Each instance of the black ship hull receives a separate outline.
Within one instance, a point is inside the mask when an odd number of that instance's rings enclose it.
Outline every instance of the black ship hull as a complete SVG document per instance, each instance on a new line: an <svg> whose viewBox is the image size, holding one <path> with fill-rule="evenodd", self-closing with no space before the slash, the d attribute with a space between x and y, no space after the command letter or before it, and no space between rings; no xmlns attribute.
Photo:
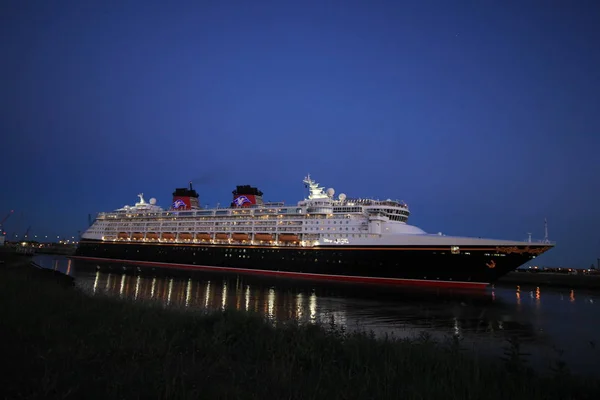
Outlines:
<svg viewBox="0 0 600 400"><path fill-rule="evenodd" d="M383 284L438 286L482 288L522 265L551 247L545 245L482 247L462 247L459 252L452 252L449 247L414 246L409 247L395 246L338 246L309 248L288 246L274 247L243 245L176 244L155 243L105 242L88 240L80 242L75 255L71 258L99 262L114 262L146 268L171 268L185 270L203 270L272 275L283 277Z"/></svg>

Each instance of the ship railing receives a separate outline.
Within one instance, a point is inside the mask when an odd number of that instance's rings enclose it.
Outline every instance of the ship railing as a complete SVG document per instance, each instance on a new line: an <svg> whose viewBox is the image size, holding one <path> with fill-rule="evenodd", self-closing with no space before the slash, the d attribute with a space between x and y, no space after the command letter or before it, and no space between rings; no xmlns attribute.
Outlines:
<svg viewBox="0 0 600 400"><path fill-rule="evenodd" d="M375 205L382 206L399 207L408 208L408 205L404 202L400 200L378 200L374 199L352 198L347 198L342 201L338 201L338 203L344 205L349 203L357 205L363 205L370 206Z"/></svg>
<svg viewBox="0 0 600 400"><path fill-rule="evenodd" d="M230 209L255 209L260 208L283 207L295 207L292 205L287 205L283 202L267 202L269 203L257 204L253 204L248 206L238 207L224 206L212 207L208 207L201 209L204 210L209 210L216 209L220 210L225 209L229 210Z"/></svg>
<svg viewBox="0 0 600 400"><path fill-rule="evenodd" d="M519 246L528 244L535 245L544 245L542 244L551 245L556 245L557 242L543 239L530 239L532 240L527 239L523 240L511 239L502 239L486 237L462 236L456 236L452 235L453 238L470 239L474 239L493 240L493 241L497 240L517 242ZM437 233L426 233L426 235L433 236L447 236L441 232ZM514 246L512 243L507 246ZM505 244L501 246L506 246Z"/></svg>
<svg viewBox="0 0 600 400"><path fill-rule="evenodd" d="M527 243L537 244L541 244L556 245L556 241L545 240L541 239L543 240L537 239L539 240L532 240L531 242L527 241Z"/></svg>

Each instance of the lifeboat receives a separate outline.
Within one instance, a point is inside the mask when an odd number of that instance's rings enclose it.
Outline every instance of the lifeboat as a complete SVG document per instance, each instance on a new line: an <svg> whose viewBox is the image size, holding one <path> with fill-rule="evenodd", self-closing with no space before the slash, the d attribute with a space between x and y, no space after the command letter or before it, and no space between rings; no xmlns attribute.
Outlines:
<svg viewBox="0 0 600 400"><path fill-rule="evenodd" d="M234 240L241 241L245 240L249 240L249 234L243 233L233 233L232 238Z"/></svg>
<svg viewBox="0 0 600 400"><path fill-rule="evenodd" d="M117 236L118 239L121 240L125 240L129 239L129 234L125 232L119 232Z"/></svg>
<svg viewBox="0 0 600 400"><path fill-rule="evenodd" d="M168 240L173 241L175 238L175 234L174 234L170 232L164 232L163 234L162 232L161 239L164 240Z"/></svg>
<svg viewBox="0 0 600 400"><path fill-rule="evenodd" d="M157 233L153 232L150 232L146 234L146 239L149 240L158 240L159 237Z"/></svg>
<svg viewBox="0 0 600 400"><path fill-rule="evenodd" d="M256 240L263 241L270 241L274 240L274 238L272 234L262 233L257 233L254 235L254 239Z"/></svg>
<svg viewBox="0 0 600 400"><path fill-rule="evenodd" d="M193 238L193 234L191 233L179 233L178 238L181 240L191 240Z"/></svg>
<svg viewBox="0 0 600 400"><path fill-rule="evenodd" d="M208 233L196 233L195 238L198 240L209 240L211 239L211 235Z"/></svg>
<svg viewBox="0 0 600 400"><path fill-rule="evenodd" d="M297 234L292 234L282 233L280 234L279 235L279 241L286 242L295 242L299 241L299 238Z"/></svg>
<svg viewBox="0 0 600 400"><path fill-rule="evenodd" d="M132 239L135 240L142 240L144 238L144 234L140 232L134 232L132 236Z"/></svg>
<svg viewBox="0 0 600 400"><path fill-rule="evenodd" d="M215 239L221 240L225 240L229 239L229 235L225 233L218 233L215 235Z"/></svg>

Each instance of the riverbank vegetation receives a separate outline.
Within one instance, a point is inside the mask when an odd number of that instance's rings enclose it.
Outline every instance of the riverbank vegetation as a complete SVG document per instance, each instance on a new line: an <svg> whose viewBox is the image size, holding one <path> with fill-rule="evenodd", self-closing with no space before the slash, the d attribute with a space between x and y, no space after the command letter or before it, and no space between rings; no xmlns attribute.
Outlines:
<svg viewBox="0 0 600 400"><path fill-rule="evenodd" d="M75 289L69 280L34 270L25 263L0 266L0 320L2 324L0 346L5 366L1 386L5 398L67 398L270 399L595 399L600 393L599 382L570 375L565 369L544 375L534 374L520 362L518 351L508 352L505 360L486 360L462 349L455 343L435 343L426 336L414 340L396 339L377 339L367 333L350 333L334 327L290 323L275 327L256 315L230 311L208 315L176 312L157 305L133 303L109 298L89 297Z"/></svg>

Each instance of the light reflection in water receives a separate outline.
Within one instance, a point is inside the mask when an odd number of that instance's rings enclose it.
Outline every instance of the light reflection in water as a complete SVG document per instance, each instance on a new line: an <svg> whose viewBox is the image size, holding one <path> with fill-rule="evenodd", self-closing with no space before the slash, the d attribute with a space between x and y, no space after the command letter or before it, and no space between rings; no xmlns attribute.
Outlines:
<svg viewBox="0 0 600 400"><path fill-rule="evenodd" d="M310 316L310 322L312 323L316 322L317 306L317 298L314 292L310 296L309 300Z"/></svg>
<svg viewBox="0 0 600 400"><path fill-rule="evenodd" d="M256 289L255 291L254 302L254 312L259 312L260 291L261 290Z"/></svg>
<svg viewBox="0 0 600 400"><path fill-rule="evenodd" d="M97 290L98 283L100 276L100 271L97 271L95 277L93 288L93 293L95 294Z"/></svg>
<svg viewBox="0 0 600 400"><path fill-rule="evenodd" d="M95 271L93 279L93 289L90 284L91 293L95 294L101 292L111 294L121 298L128 298L139 301L159 300L165 306L221 311L230 308L258 311L270 320L277 322L292 319L312 323L322 322L329 324L332 317L337 325L345 325L347 318L345 309L336 309L337 305L331 304L327 305L323 310L318 310L319 298L315 291L288 293L279 291L274 287L256 287L239 280L237 291L228 290L234 287L236 282L224 280L216 287L214 281L197 281L190 278L180 279L171 277L165 278L140 275L119 274L117 282L114 273L104 273L100 271Z"/></svg>
<svg viewBox="0 0 600 400"><path fill-rule="evenodd" d="M269 319L273 320L275 317L274 309L275 307L275 292L273 288L270 288L268 294L268 311L267 315Z"/></svg>
<svg viewBox="0 0 600 400"><path fill-rule="evenodd" d="M190 297L191 299L192 285L192 280L190 279L188 279L187 284L186 294L185 305L186 308L189 307Z"/></svg>
<svg viewBox="0 0 600 400"><path fill-rule="evenodd" d="M249 311L250 299L250 286L248 285L246 286L245 299L245 310L248 311Z"/></svg>
<svg viewBox="0 0 600 400"><path fill-rule="evenodd" d="M173 279L172 277L169 281L168 289L167 300L167 305L170 305L171 303L171 297L173 285Z"/></svg>
<svg viewBox="0 0 600 400"><path fill-rule="evenodd" d="M286 283L253 277L235 276L225 277L219 274L198 274L198 279L176 278L145 275L121 275L120 271L112 274L95 270L89 274L80 273L79 263L74 260L71 272L76 278L75 284L89 293L105 293L143 301L152 299L168 303L173 307L217 311L227 308L237 308L256 311L276 322L294 318L304 323L334 323L349 329L374 330L377 335L393 332L397 336L415 336L425 330L440 338L458 333L468 346L477 341L485 348L497 342L501 353L507 336L516 335L524 340L528 352L536 352L531 346L541 346L553 358L556 354L548 349L552 345L566 350L565 354L577 351L570 360L565 360L571 368L573 361L583 365L593 352L589 351L589 341L595 339L600 328L597 317L598 294L578 289L578 295L583 297L576 303L574 290L529 286L515 288L495 287L476 300L474 296L419 295L409 294L409 290L398 290L392 295L352 285L346 289L324 287L329 285ZM45 259L45 268L68 270L66 258L57 268L54 257ZM600 370L597 363L588 369ZM569 302L569 307L558 307Z"/></svg>
<svg viewBox="0 0 600 400"><path fill-rule="evenodd" d="M236 281L235 295L236 301L236 310L240 310L242 298L241 293L243 289L242 288L237 279Z"/></svg>
<svg viewBox="0 0 600 400"><path fill-rule="evenodd" d="M304 298L302 293L298 293L296 297L296 318L300 320L301 319L303 318Z"/></svg>
<svg viewBox="0 0 600 400"><path fill-rule="evenodd" d="M454 335L458 337L459 335L460 337L460 331L458 318L454 317Z"/></svg>
<svg viewBox="0 0 600 400"><path fill-rule="evenodd" d="M380 333L411 329L434 328L463 338L466 333L480 332L519 332L531 329L532 313L543 306L540 286L530 292L531 301L522 298L522 288L517 286L516 291L494 289L496 300L489 292L483 309L469 310L470 305L462 304L458 307L450 307L442 301L422 296L415 299L407 296L404 300L393 297L386 300L352 300L352 296L342 297L311 287L295 287L285 290L277 286L250 283L242 278L235 280L204 281L187 278L136 276L121 274L118 286L114 274L97 271L90 278L90 292L97 293L104 287L108 293L140 301L156 299L169 306L212 311L219 311L234 308L256 311L275 323L291 319L306 323L323 323L328 325L332 322L337 326L344 326L349 329L375 329L383 327ZM502 314L508 296L515 300L516 295L516 310L524 312L521 323L514 320L518 314ZM572 289L567 297L573 302L575 295ZM552 298L557 301L561 298L557 295ZM360 292L353 292L355 296L360 297ZM237 284L238 290L230 290ZM537 335L534 331L525 335ZM593 304L586 298L586 304Z"/></svg>
<svg viewBox="0 0 600 400"><path fill-rule="evenodd" d="M227 282L225 281L223 282L222 291L222 296L221 309L224 311L226 309L227 301Z"/></svg>
<svg viewBox="0 0 600 400"><path fill-rule="evenodd" d="M137 299L138 297L140 283L141 277L139 276L137 276L136 281L135 293L135 297L133 298Z"/></svg>
<svg viewBox="0 0 600 400"><path fill-rule="evenodd" d="M119 294L120 297L123 297L123 293L125 284L126 275L124 273L121 278Z"/></svg>
<svg viewBox="0 0 600 400"><path fill-rule="evenodd" d="M207 281L205 295L204 307L207 308L208 308L209 301L210 297L211 281Z"/></svg>

